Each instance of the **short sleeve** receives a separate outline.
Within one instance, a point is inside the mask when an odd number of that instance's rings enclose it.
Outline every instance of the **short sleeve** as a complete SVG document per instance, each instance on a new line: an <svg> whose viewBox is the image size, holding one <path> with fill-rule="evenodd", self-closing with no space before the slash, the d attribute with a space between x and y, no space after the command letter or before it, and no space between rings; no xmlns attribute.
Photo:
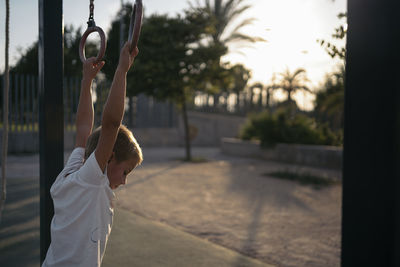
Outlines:
<svg viewBox="0 0 400 267"><path fill-rule="evenodd" d="M56 180L53 184L50 191L52 196L53 196L53 199L57 193L62 188L65 181L69 181L71 178L70 179L70 174L72 174L76 172L81 168L84 163L84 157L85 149L81 147L76 147L71 153L68 159L68 160L60 174L57 176Z"/></svg>
<svg viewBox="0 0 400 267"><path fill-rule="evenodd" d="M75 172L80 169L84 162L84 157L85 149L81 147L76 147L72 152L63 170L63 175L66 176L70 174Z"/></svg>
<svg viewBox="0 0 400 267"><path fill-rule="evenodd" d="M79 180L88 184L95 185L100 185L104 183L106 178L108 180L106 176L102 171L96 159L94 151L88 158L78 172L78 176Z"/></svg>

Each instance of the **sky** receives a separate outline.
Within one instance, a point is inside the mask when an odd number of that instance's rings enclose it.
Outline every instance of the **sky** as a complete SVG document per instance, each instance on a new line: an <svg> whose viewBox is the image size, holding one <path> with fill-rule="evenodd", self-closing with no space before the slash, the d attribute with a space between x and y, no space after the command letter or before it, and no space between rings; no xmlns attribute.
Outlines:
<svg viewBox="0 0 400 267"><path fill-rule="evenodd" d="M253 24L245 27L240 31L247 34L261 37L268 41L256 43L247 48L237 44L229 47L230 53L222 59L226 62L244 64L252 73L251 83L255 82L270 83L274 73L281 73L287 68L293 71L298 68L306 68L310 88L316 90L323 80L326 73L332 72L340 61L331 58L317 42L317 39L331 40L331 35L341 22L337 17L338 13L346 11L347 0L255 0L246 0L252 7L237 18L236 24L247 18L256 18ZM10 65L14 64L22 51L31 45L38 37L38 1L30 0L10 0ZM89 0L63 0L64 25L73 25L85 29L89 13ZM156 13L174 16L189 6L187 0L143 0L145 15ZM95 0L94 18L98 27L102 27L106 33L121 4L120 0ZM0 72L4 71L5 23L5 0L0 0ZM302 94L296 96L299 105L305 109L312 108L313 95ZM135 0L122 0L126 4ZM275 97L280 98L285 97L278 93Z"/></svg>

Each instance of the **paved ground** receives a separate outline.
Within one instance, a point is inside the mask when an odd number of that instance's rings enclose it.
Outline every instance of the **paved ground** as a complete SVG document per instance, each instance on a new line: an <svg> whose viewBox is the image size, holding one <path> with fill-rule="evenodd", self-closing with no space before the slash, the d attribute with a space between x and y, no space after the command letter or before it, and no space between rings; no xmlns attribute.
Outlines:
<svg viewBox="0 0 400 267"><path fill-rule="evenodd" d="M282 164L251 159L224 156L215 148L197 148L193 154L210 160L204 163L184 163L178 159L183 156L183 149L175 148L144 148L145 162L129 177L128 184L117 192L117 206L113 229L104 260L103 266L270 266L340 266L340 256L341 185L318 189L270 177L263 174L276 170L288 170L305 171L320 175L340 178L338 172ZM9 157L9 193L4 220L0 226L0 266L37 266L39 238L38 177L38 155L21 157ZM16 265L8 265L11 261Z"/></svg>

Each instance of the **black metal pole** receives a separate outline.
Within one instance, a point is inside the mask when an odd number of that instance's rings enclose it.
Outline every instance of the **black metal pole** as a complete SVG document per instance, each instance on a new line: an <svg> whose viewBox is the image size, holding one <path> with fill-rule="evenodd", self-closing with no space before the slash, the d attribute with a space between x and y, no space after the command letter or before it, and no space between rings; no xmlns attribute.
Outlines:
<svg viewBox="0 0 400 267"><path fill-rule="evenodd" d="M348 25L347 48L345 106L344 150L343 169L343 213L342 236L342 253L341 262L343 267L364 266L382 266L389 267L400 266L400 201L400 177L399 173L400 159L399 155L400 121L400 55L399 51L400 21L397 16L400 9L400 0L348 0Z"/></svg>
<svg viewBox="0 0 400 267"><path fill-rule="evenodd" d="M39 135L40 157L40 249L41 263L44 259L51 240L50 233L50 224L54 213L54 209L50 193L50 188L59 173L63 167L64 127L63 104L63 29L62 0L39 0Z"/></svg>

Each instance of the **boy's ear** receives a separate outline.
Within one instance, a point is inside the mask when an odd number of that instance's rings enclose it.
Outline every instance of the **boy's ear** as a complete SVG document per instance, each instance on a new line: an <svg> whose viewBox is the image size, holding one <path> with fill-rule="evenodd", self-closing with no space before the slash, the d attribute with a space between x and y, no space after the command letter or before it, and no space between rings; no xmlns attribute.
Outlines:
<svg viewBox="0 0 400 267"><path fill-rule="evenodd" d="M115 152L113 151L108 161L109 164L114 157L115 155Z"/></svg>

